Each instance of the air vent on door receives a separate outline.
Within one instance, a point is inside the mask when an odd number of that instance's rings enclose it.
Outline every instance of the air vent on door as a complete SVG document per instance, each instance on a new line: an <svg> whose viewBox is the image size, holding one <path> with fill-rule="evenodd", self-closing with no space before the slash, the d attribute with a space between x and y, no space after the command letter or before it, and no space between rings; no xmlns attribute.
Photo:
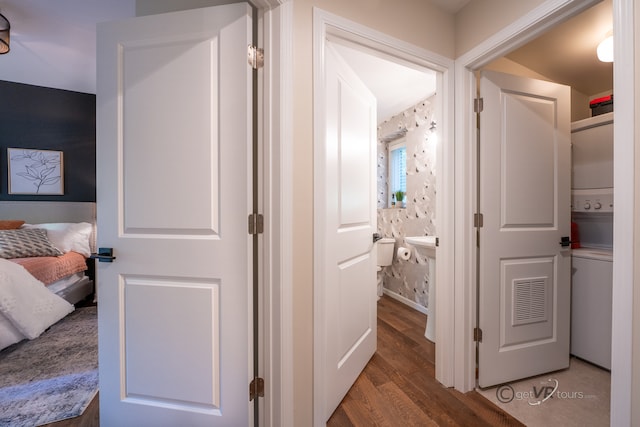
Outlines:
<svg viewBox="0 0 640 427"><path fill-rule="evenodd" d="M526 279L518 279L513 281L513 302L512 323L514 326L546 321L547 317L547 278L528 278Z"/></svg>

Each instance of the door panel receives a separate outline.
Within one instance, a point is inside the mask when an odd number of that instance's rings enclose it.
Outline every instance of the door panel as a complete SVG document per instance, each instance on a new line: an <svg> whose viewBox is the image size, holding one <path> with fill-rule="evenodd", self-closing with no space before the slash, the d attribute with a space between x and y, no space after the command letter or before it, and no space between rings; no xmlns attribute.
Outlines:
<svg viewBox="0 0 640 427"><path fill-rule="evenodd" d="M253 376L251 265L251 239L246 230L251 197L252 73L245 56L251 40L251 9L246 3L143 17L99 26L98 37L98 233L100 246L114 247L115 262L98 264L100 310L99 315L100 408L101 424L124 426L173 426L178 425L237 426L253 424L253 409L249 402L248 385Z"/></svg>
<svg viewBox="0 0 640 427"><path fill-rule="evenodd" d="M480 118L480 210L483 214L484 224L479 233L479 326L483 333L479 345L479 386L485 387L569 367L570 282L571 250L559 244L562 236L570 236L570 89L565 86L492 72L482 72L480 91L484 101L484 108Z"/></svg>
<svg viewBox="0 0 640 427"><path fill-rule="evenodd" d="M554 166L555 156L555 128L545 124L553 123L556 113L554 100L535 97L530 94L514 93L502 91L504 136L501 140L501 149L503 156L501 179L502 193L502 227L549 227L555 225L555 201L556 197L554 189L555 179Z"/></svg>
<svg viewBox="0 0 640 427"><path fill-rule="evenodd" d="M218 175L219 166L218 103L217 73L220 68L218 53L220 40L217 36L207 39L199 33L178 42L172 39L142 41L125 45L122 52L123 116L123 156L126 160L123 164L124 225L126 232L151 234L162 233L190 235L218 232L218 210L220 193ZM155 165L155 171L150 175L139 172L142 164ZM191 207L181 211L172 208L175 204ZM166 108L149 108L150 103L160 105L167 103ZM158 150L158 144L174 148L170 150ZM153 126L140 126L139 123L153 123ZM189 146L183 146L184 141L189 141Z"/></svg>
<svg viewBox="0 0 640 427"><path fill-rule="evenodd" d="M329 418L376 350L376 281L375 274L376 260L372 238L377 229L377 221L375 200L376 102L372 94L329 44L326 56L326 138L324 162L326 189L324 193L326 211L325 234L319 238L324 239L324 283L317 286L323 286L325 306L324 317L325 402L324 419Z"/></svg>
<svg viewBox="0 0 640 427"><path fill-rule="evenodd" d="M126 353L125 369L128 373L126 387L128 395L159 404L172 401L190 402L193 406L220 408L219 360L220 346L218 324L212 319L219 317L219 287L217 283L190 282L182 278L175 280L159 277L125 277L121 278L127 294L124 299L125 328L124 332ZM198 313L213 313L211 317L189 315L191 311ZM135 310L141 307L147 307L144 316L140 316ZM176 364L173 360L189 360L189 365ZM150 364L148 352L154 353L154 361ZM180 301L180 306L176 307L175 301Z"/></svg>
<svg viewBox="0 0 640 427"><path fill-rule="evenodd" d="M501 307L501 320L503 324L511 327L504 327L504 334L501 338L501 348L507 348L525 343L529 344L553 338L553 299L552 290L554 271L554 260L550 258L530 258L528 259L511 259L502 261L501 301L505 301Z"/></svg>

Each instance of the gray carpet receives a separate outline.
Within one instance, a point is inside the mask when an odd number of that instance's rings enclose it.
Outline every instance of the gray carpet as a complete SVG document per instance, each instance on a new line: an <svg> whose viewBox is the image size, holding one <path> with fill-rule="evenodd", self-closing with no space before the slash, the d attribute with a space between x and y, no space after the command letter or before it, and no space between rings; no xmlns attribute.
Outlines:
<svg viewBox="0 0 640 427"><path fill-rule="evenodd" d="M0 426L22 427L46 424L80 415L86 408L98 391L97 308L94 306L77 309L32 341L23 341L0 351Z"/></svg>

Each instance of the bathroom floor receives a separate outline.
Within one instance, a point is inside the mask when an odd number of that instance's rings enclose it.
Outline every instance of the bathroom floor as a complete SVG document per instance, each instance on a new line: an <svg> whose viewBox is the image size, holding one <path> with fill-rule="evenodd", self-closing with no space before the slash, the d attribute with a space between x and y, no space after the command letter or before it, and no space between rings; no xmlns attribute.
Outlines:
<svg viewBox="0 0 640 427"><path fill-rule="evenodd" d="M378 346L375 354L327 423L328 427L357 426L422 426L439 425L462 426L522 426L524 425L475 391L463 394L451 388L445 388L435 380L435 345L424 337L426 319L425 315L387 296L382 296L378 303Z"/></svg>

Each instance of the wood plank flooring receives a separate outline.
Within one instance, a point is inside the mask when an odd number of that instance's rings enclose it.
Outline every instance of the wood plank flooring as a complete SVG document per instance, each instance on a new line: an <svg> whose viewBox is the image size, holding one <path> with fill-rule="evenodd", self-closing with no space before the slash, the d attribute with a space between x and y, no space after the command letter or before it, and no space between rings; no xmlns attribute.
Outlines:
<svg viewBox="0 0 640 427"><path fill-rule="evenodd" d="M477 393L471 392L464 394L443 386L434 379L435 345L424 338L426 316L384 295L378 303L378 350L327 423L328 427L391 426L462 426L466 427L525 426ZM84 414L79 417L47 425L46 427L99 427L99 410L97 395Z"/></svg>
<svg viewBox="0 0 640 427"><path fill-rule="evenodd" d="M378 350L327 423L328 427L372 426L525 426L476 392L463 394L443 386L434 379L435 345L424 338L426 315L384 295L378 302Z"/></svg>
<svg viewBox="0 0 640 427"><path fill-rule="evenodd" d="M43 427L99 427L100 424L99 419L99 394L97 394L86 409L81 416L44 425Z"/></svg>

